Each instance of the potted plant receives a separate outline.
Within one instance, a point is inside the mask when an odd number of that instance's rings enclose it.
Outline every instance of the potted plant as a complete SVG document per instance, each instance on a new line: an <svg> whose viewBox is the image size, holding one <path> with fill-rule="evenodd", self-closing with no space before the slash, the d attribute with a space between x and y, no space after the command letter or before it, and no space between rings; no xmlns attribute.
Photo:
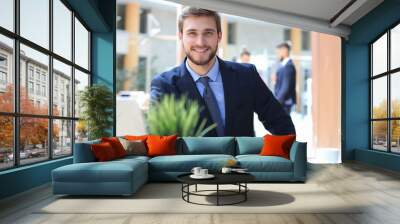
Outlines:
<svg viewBox="0 0 400 224"><path fill-rule="evenodd" d="M104 85L100 84L94 84L94 85L86 87L80 94L79 106L81 107L82 111L81 117L84 122L81 122L87 127L88 135L89 140L95 139L107 136L111 136L108 130L112 127L113 103L113 97L112 93L109 88Z"/></svg>
<svg viewBox="0 0 400 224"><path fill-rule="evenodd" d="M162 135L171 135L176 134L181 137L186 136L203 136L212 129L216 127L216 124L210 125L209 127L205 127L207 122L206 118L200 121L200 117L199 112L202 109L197 102L188 100L185 96L177 99L172 95L165 95L160 101L153 104L152 105L148 113L147 119L148 123L149 131L151 134Z"/></svg>

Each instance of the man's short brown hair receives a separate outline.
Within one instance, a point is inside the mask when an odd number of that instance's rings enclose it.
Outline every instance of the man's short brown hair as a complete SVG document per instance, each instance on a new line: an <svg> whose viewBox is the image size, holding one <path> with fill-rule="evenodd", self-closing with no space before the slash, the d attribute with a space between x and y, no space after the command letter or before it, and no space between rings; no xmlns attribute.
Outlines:
<svg viewBox="0 0 400 224"><path fill-rule="evenodd" d="M240 56L246 55L251 56L250 50L249 52L247 49L243 49L241 53L240 52Z"/></svg>
<svg viewBox="0 0 400 224"><path fill-rule="evenodd" d="M291 49L291 47L289 43L288 42L284 42L282 43L276 46L278 47L275 47L279 49L280 48L286 48L289 52Z"/></svg>
<svg viewBox="0 0 400 224"><path fill-rule="evenodd" d="M190 6L188 7L183 8L182 12L179 17L178 22L178 26L179 32L183 32L183 23L185 19L191 16L198 17L205 16L214 18L215 22L216 22L217 32L220 33L221 31L221 20L220 16L217 12L210 10Z"/></svg>

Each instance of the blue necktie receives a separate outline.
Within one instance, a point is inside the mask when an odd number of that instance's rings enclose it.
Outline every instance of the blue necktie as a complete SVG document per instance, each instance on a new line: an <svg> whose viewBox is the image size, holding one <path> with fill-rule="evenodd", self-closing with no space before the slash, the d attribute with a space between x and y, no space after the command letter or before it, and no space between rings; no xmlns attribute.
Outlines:
<svg viewBox="0 0 400 224"><path fill-rule="evenodd" d="M205 87L203 95L203 98L214 122L217 124L217 132L218 136L224 136L224 125L221 116L217 101L209 85L209 77L200 77L199 80L203 85Z"/></svg>

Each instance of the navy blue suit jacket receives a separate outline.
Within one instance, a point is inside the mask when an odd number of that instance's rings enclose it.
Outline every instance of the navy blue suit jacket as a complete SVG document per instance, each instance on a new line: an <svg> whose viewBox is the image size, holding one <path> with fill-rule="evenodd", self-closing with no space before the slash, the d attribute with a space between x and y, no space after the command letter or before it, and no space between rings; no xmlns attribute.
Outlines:
<svg viewBox="0 0 400 224"><path fill-rule="evenodd" d="M286 64L278 69L276 75L277 75L276 79L275 90L274 92L277 99L282 105L291 106L295 104L296 102L296 92L295 88L296 82L296 71L291 59Z"/></svg>
<svg viewBox="0 0 400 224"><path fill-rule="evenodd" d="M282 107L262 80L259 75L254 65L237 63L225 61L218 58L224 91L225 105L225 136L255 136L253 123L254 111L258 114L259 119L267 130L276 135L291 134L295 134L295 129L291 119L285 112ZM203 109L200 113L200 120L207 118L207 127L213 123L211 116L205 105L205 103L198 90L194 81L186 67L184 61L181 65L154 77L151 84L151 97L152 101L161 99L164 94L173 94L177 97L187 95L189 99L197 101ZM205 136L217 136L215 128Z"/></svg>

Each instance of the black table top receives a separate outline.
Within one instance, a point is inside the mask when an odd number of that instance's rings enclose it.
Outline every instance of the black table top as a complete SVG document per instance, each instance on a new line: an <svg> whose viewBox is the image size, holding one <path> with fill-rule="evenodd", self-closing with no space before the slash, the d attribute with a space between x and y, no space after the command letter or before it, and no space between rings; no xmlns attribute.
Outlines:
<svg viewBox="0 0 400 224"><path fill-rule="evenodd" d="M177 180L183 183L190 184L227 184L246 183L251 182L255 180L254 176L248 173L225 173L227 174L219 173L211 173L216 177L209 179L194 179L189 176L193 173L188 173L186 174L178 175Z"/></svg>

